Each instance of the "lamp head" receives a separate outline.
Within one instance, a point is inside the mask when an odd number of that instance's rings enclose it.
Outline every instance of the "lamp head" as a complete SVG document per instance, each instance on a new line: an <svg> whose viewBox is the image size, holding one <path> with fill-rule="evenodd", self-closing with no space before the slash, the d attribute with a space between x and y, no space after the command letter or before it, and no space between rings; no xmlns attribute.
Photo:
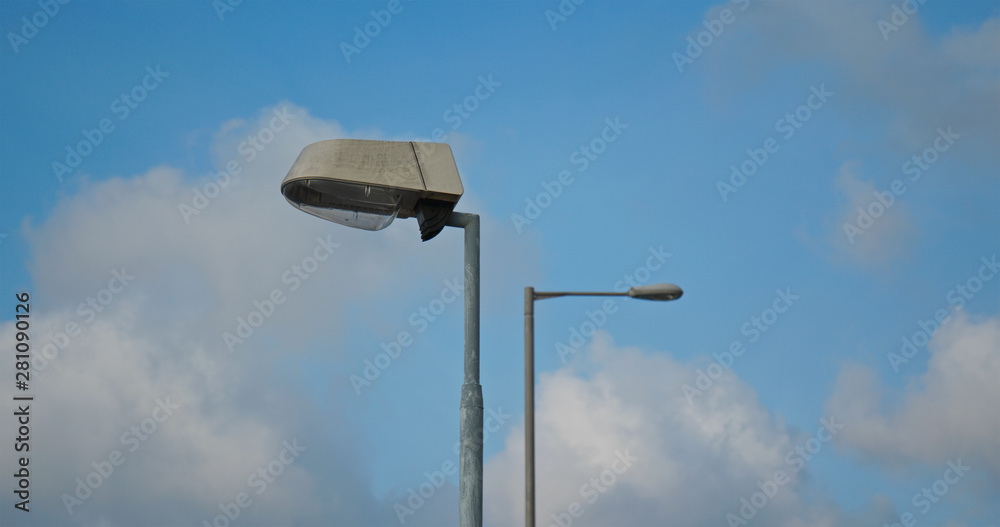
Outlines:
<svg viewBox="0 0 1000 527"><path fill-rule="evenodd" d="M627 293L628 296L634 298L659 301L668 301L680 298L683 294L682 290L678 285L667 283L644 285L630 288Z"/></svg>
<svg viewBox="0 0 1000 527"><path fill-rule="evenodd" d="M396 218L417 217L422 238L425 242L440 233L464 191L458 173L450 147L443 143L434 143L339 139L318 142L305 146L281 184L281 193L292 205L306 212L336 223L367 230L382 230Z"/></svg>

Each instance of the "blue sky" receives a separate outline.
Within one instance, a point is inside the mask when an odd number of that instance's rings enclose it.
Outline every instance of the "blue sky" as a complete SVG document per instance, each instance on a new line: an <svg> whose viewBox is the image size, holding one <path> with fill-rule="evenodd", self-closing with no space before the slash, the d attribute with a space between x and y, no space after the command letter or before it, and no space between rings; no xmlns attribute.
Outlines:
<svg viewBox="0 0 1000 527"><path fill-rule="evenodd" d="M457 477L433 475L456 460L462 339L461 303L449 301L462 275L461 233L450 229L422 244L414 221L400 219L382 233L353 231L300 213L281 198L278 185L302 146L328 138L431 141L445 131L467 190L457 209L482 215L482 385L493 432L486 444L485 524L510 525L523 521L523 290L613 290L621 280L678 283L686 294L665 304L618 299L602 317L603 299L552 299L536 304L538 524L590 525L920 525L987 526L1000 524L1000 390L1000 279L993 279L1000 229L1000 4L994 1L734 2L245 2L226 10L217 2L0 2L0 178L0 290L8 301L1 318L4 430L11 430L15 293L30 292L34 352L51 351L33 365L31 513L18 512L10 492L0 498L4 525L368 525L457 524ZM790 477L750 518L739 510L779 469ZM914 495L955 474L949 462L971 466L925 509ZM93 487L78 488L117 449L125 460ZM403 332L411 339L375 378L371 367ZM224 338L255 312L263 322L233 347ZM604 472L616 479L593 499L581 486ZM13 470L11 433L3 434L3 471ZM619 474L610 469L625 451L638 459ZM143 422L157 427L139 442L127 434ZM823 419L844 425L827 441L819 430ZM430 482L434 494L408 503L413 494ZM180 407L161 422L165 397ZM231 505L243 491L253 499L248 506ZM270 466L272 483L250 475ZM564 353L582 328L584 345ZM820 447L807 461L794 448ZM904 358L904 339L919 341Z"/></svg>

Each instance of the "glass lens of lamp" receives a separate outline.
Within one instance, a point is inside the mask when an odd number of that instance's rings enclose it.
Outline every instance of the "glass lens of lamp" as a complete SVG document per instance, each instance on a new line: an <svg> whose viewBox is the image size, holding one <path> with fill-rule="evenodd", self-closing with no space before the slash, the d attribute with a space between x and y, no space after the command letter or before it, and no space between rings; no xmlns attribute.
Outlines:
<svg viewBox="0 0 1000 527"><path fill-rule="evenodd" d="M293 205L305 212L336 223L356 228L375 231L383 229L393 222L399 210L399 194L390 189L351 183L315 179L293 181L282 189L285 198Z"/></svg>

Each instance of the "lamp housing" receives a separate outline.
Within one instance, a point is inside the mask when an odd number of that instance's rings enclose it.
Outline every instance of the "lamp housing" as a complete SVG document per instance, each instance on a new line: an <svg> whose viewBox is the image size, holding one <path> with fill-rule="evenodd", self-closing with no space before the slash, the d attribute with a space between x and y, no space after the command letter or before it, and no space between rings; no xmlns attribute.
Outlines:
<svg viewBox="0 0 1000 527"><path fill-rule="evenodd" d="M312 215L347 226L368 230L383 230L396 218L417 217L422 238L425 242L440 233L464 191L450 146L444 143L409 142L347 139L334 139L310 144L303 149L282 182L281 193L292 205Z"/></svg>
<svg viewBox="0 0 1000 527"><path fill-rule="evenodd" d="M627 292L627 296L634 298L641 299L659 301L669 301L677 299L683 295L683 291L679 286L669 283L661 283L632 287Z"/></svg>

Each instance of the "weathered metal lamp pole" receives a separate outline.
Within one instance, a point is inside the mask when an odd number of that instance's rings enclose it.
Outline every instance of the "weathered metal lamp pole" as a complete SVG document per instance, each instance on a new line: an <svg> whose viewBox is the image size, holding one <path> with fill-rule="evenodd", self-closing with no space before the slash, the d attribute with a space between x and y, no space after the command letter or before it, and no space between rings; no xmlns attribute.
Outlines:
<svg viewBox="0 0 1000 527"><path fill-rule="evenodd" d="M465 232L464 247L465 330L464 377L460 400L460 527L482 527L483 472L483 401L480 380L479 344L480 298L480 220L478 215L452 211L464 191L450 147L446 144L342 139L317 142L304 148L281 184L281 193L294 207L327 220L364 230L382 230L396 218L417 217L424 242L434 237L446 226L463 228Z"/></svg>

